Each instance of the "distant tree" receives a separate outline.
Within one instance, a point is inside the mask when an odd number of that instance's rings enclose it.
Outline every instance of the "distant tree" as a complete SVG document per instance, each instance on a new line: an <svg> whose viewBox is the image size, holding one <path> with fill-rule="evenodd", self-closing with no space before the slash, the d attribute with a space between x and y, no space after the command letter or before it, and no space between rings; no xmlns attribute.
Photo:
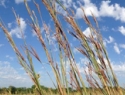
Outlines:
<svg viewBox="0 0 125 95"><path fill-rule="evenodd" d="M9 86L8 90L11 91L11 94L15 94L16 90L16 87L12 86Z"/></svg>

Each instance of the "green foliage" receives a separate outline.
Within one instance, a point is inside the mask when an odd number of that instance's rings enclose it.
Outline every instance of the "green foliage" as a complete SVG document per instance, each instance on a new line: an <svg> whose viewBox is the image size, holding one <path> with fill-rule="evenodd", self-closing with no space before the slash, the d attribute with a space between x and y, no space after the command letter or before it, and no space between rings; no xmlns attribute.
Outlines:
<svg viewBox="0 0 125 95"><path fill-rule="evenodd" d="M11 94L15 94L16 92L16 87L12 86L8 86L10 87L8 88L11 93Z"/></svg>

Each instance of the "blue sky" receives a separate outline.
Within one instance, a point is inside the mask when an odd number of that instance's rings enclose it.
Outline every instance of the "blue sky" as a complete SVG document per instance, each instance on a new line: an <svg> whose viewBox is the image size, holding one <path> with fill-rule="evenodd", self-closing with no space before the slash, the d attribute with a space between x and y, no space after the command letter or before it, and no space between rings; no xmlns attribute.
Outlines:
<svg viewBox="0 0 125 95"><path fill-rule="evenodd" d="M125 4L123 0L103 0L105 1L99 0L59 0L68 8L73 8L75 12L75 17L81 26L81 28L86 36L89 36L89 29L85 23L83 23L82 17L83 13L79 5L79 3L81 3L85 10L87 16L91 19L91 15L90 11L94 12L93 13L97 18L105 46L107 50L112 66L119 80L121 85L124 86L125 70L125 41L124 43L125 37ZM32 46L36 49L43 63L47 62L44 51L39 42L36 36L32 31L33 31L27 23L30 19L25 7L23 0L0 0L0 16L4 22L15 42L19 48L23 43L19 29L16 23L14 15L12 12L12 7L14 8L17 14L19 14L21 23L21 27L23 30L27 43ZM2 87L12 85L19 87L20 86L24 86L28 87L32 85L32 83L27 75L21 66L19 65L15 55L2 30L0 28L0 39L1 37L0 44L0 87ZM40 75L41 73L41 81L40 81L42 85L51 86L52 86L52 84L49 79L47 75L44 71L42 67L38 62L38 61L34 59L36 70ZM54 30L53 23L50 17L41 1L42 0L36 0L36 2L40 4L41 12L42 12L42 16L47 25L53 30ZM77 50L73 49L73 52L81 72L82 74L83 70L79 64L83 64L86 60L84 57L79 54ZM54 45L55 41L54 37L51 37L51 42L50 42L52 50L53 50L53 55L57 57L57 49L56 45ZM70 42L72 47L76 47L80 45L78 42L67 33L66 33ZM29 5L36 13L38 15L37 11L32 1L33 0L28 0ZM50 70L50 74L52 73L50 68L49 65L44 64L47 69ZM62 12L64 11L57 6L57 11ZM43 28L41 25L41 33L43 36ZM67 23L64 27L68 26L68 24ZM59 60L55 57L55 61L56 59L57 61Z"/></svg>

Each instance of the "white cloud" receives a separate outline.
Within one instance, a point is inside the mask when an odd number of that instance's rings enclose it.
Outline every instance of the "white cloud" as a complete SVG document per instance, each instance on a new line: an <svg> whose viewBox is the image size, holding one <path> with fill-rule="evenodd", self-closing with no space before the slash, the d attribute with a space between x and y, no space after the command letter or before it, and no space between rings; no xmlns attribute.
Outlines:
<svg viewBox="0 0 125 95"><path fill-rule="evenodd" d="M76 13L76 18L82 18L83 16L83 12L81 8L77 8Z"/></svg>
<svg viewBox="0 0 125 95"><path fill-rule="evenodd" d="M116 73L120 72L123 73L124 72L125 74L125 62L120 62L119 64L115 63L110 60L110 65L111 63L112 68ZM106 58L104 58L105 63L108 67L108 60L107 62ZM99 62L101 61L97 60L98 63L101 63Z"/></svg>
<svg viewBox="0 0 125 95"><path fill-rule="evenodd" d="M110 36L109 35L109 39L106 39L106 37L103 41L104 46L107 47L107 44L111 44L111 43L115 42L114 38Z"/></svg>
<svg viewBox="0 0 125 95"><path fill-rule="evenodd" d="M112 67L114 71L119 72L124 72L125 74L125 63L121 63L123 64L112 64Z"/></svg>
<svg viewBox="0 0 125 95"><path fill-rule="evenodd" d="M87 4L86 2L84 6L83 7L84 11L85 9L85 13L87 16L91 16L91 12L97 17L99 17L99 14L98 9L95 4L87 2ZM83 12L81 8L77 8L76 11L76 18L82 18L83 16Z"/></svg>
<svg viewBox="0 0 125 95"><path fill-rule="evenodd" d="M110 63L112 67L115 72L120 72L123 73L124 72L125 73L125 62L121 62L118 64L111 61L110 61ZM80 60L82 60L81 63L88 63L88 59L82 58ZM106 58L104 58L104 61L105 63L108 66L108 61L106 60ZM101 64L100 61L98 58L97 61L99 64ZM82 61L83 61L83 62Z"/></svg>
<svg viewBox="0 0 125 95"><path fill-rule="evenodd" d="M80 64L85 64L85 65L89 63L89 60L86 58L80 58Z"/></svg>
<svg viewBox="0 0 125 95"><path fill-rule="evenodd" d="M18 4L23 3L25 1L23 0L15 0L15 3ZM26 1L30 1L32 0L28 0Z"/></svg>
<svg viewBox="0 0 125 95"><path fill-rule="evenodd" d="M120 47L124 49L125 49L125 44L120 44Z"/></svg>
<svg viewBox="0 0 125 95"><path fill-rule="evenodd" d="M118 46L116 42L114 45L114 49L117 54L120 54L121 51L120 51Z"/></svg>
<svg viewBox="0 0 125 95"><path fill-rule="evenodd" d="M91 32L89 28L90 27L86 28L83 32L83 34L87 37L89 37L91 34Z"/></svg>
<svg viewBox="0 0 125 95"><path fill-rule="evenodd" d="M15 58L9 55L6 55L6 59L7 58L13 61L14 59Z"/></svg>
<svg viewBox="0 0 125 95"><path fill-rule="evenodd" d="M90 38L91 34L94 38L97 38L94 32L89 30L91 29L88 27L83 31L83 33L86 37Z"/></svg>
<svg viewBox="0 0 125 95"><path fill-rule="evenodd" d="M8 23L8 28L11 28L13 23Z"/></svg>
<svg viewBox="0 0 125 95"><path fill-rule="evenodd" d="M84 0L82 1L86 4L90 4L91 0Z"/></svg>
<svg viewBox="0 0 125 95"><path fill-rule="evenodd" d="M117 76L119 76L124 75L125 77L124 72L125 74L125 62L121 62L117 63L110 60L110 63L113 70L116 75L117 73ZM106 64L107 66L108 64L108 62L105 58L104 60ZM118 74L121 73L121 75ZM116 77L118 78L120 77Z"/></svg>
<svg viewBox="0 0 125 95"><path fill-rule="evenodd" d="M109 5L111 1L102 1L100 9L100 15L103 16L113 16L114 14L115 9L113 5Z"/></svg>
<svg viewBox="0 0 125 95"><path fill-rule="evenodd" d="M124 26L120 26L118 29L118 31L120 31L125 37L125 27Z"/></svg>
<svg viewBox="0 0 125 95"><path fill-rule="evenodd" d="M61 13L66 16L67 14L65 10L58 4L56 2L56 11L60 13ZM66 3L64 1L64 6L66 6L67 9L68 7L68 5L65 5Z"/></svg>
<svg viewBox="0 0 125 95"><path fill-rule="evenodd" d="M10 35L13 36L14 35L18 38L22 38L22 34L19 27L18 26L17 24L16 27L10 30ZM21 30L22 28L23 35L25 31L26 29L26 25L27 27L26 23L23 18L20 18Z"/></svg>
<svg viewBox="0 0 125 95"><path fill-rule="evenodd" d="M73 2L73 5L72 5L74 9L75 9L79 8L77 7L75 2Z"/></svg>
<svg viewBox="0 0 125 95"><path fill-rule="evenodd" d="M32 82L28 80L30 80L28 76L23 74L19 74L17 70L13 68L9 62L7 61L0 61L0 77L1 75L0 80L1 86L6 87L11 85L20 87L23 86L21 87L27 86L28 87L32 85Z"/></svg>
<svg viewBox="0 0 125 95"><path fill-rule="evenodd" d="M84 73L84 70L88 69L87 70L89 69L83 67L83 66L80 65L80 63L78 63L76 64L78 69L80 73Z"/></svg>
<svg viewBox="0 0 125 95"><path fill-rule="evenodd" d="M0 0L0 5L4 7L6 7L5 2L7 1L5 0Z"/></svg>
<svg viewBox="0 0 125 95"><path fill-rule="evenodd" d="M117 76L119 77L117 78L125 76L124 74L125 72L125 62L121 62L118 64L111 61L110 62L110 63L112 67L112 68ZM83 74L85 69L88 74L88 67L84 67L84 68L79 65L81 64L79 64L77 65L79 70L80 70L81 74L82 72ZM80 58L84 61L81 63L88 63L88 60L83 58ZM107 66L108 66L108 60L107 62L106 58L104 58L104 61ZM100 65L101 64L98 58L97 61Z"/></svg>
<svg viewBox="0 0 125 95"><path fill-rule="evenodd" d="M116 20L120 20L121 22L125 22L125 7L121 7L119 4L115 3L116 4L111 4L111 1L107 0L109 1L102 1L100 6L97 8L97 6L89 0L87 1L88 0L84 0L84 6L83 7L87 16L91 16L91 12L90 12L91 10L93 14L97 17L111 17L115 19ZM80 7L76 9L76 18L82 18L83 14L83 13Z"/></svg>
<svg viewBox="0 0 125 95"><path fill-rule="evenodd" d="M106 39L107 44L108 43L110 43L114 42L114 38L110 36L109 35L109 40Z"/></svg>
<svg viewBox="0 0 125 95"><path fill-rule="evenodd" d="M125 71L125 62L122 62L118 63L112 62L111 65L114 71L117 76L117 77L120 83L121 81L119 79L122 78L122 80L124 76L125 78L125 73L124 75Z"/></svg>
<svg viewBox="0 0 125 95"><path fill-rule="evenodd" d="M107 44L106 40L103 40L103 43L106 48Z"/></svg>
<svg viewBox="0 0 125 95"><path fill-rule="evenodd" d="M116 3L115 4L111 4L110 5L111 1L102 1L100 8L100 16L105 17L112 17L116 20L121 20L119 21L125 22L125 17L124 19L125 15L125 7L121 7L120 5Z"/></svg>
<svg viewBox="0 0 125 95"><path fill-rule="evenodd" d="M0 47L4 46L4 44L0 44Z"/></svg>

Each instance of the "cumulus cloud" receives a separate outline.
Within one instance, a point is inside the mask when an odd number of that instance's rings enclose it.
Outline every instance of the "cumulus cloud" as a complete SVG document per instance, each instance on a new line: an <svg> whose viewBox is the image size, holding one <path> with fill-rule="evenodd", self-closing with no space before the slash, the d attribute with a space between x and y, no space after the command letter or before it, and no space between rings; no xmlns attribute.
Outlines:
<svg viewBox="0 0 125 95"><path fill-rule="evenodd" d="M103 16L113 16L114 15L114 11L115 11L114 5L109 5L111 1L102 1L100 8L100 15Z"/></svg>
<svg viewBox="0 0 125 95"><path fill-rule="evenodd" d="M119 33L120 31L125 37L125 27L124 26L120 26L118 29Z"/></svg>
<svg viewBox="0 0 125 95"><path fill-rule="evenodd" d="M22 34L19 27L18 26L17 24L16 27L10 30L10 35L13 36L14 35L18 38L22 38ZM21 30L22 28L23 35L25 31L26 29L26 25L27 27L26 23L23 18L20 18Z"/></svg>
<svg viewBox="0 0 125 95"><path fill-rule="evenodd" d="M115 42L114 38L110 36L109 35L109 39L105 39L104 38L103 43L106 48L107 44L109 44Z"/></svg>
<svg viewBox="0 0 125 95"><path fill-rule="evenodd" d="M15 0L15 3L18 4L23 3L25 1L23 0ZM32 0L28 0L26 1L30 1Z"/></svg>
<svg viewBox="0 0 125 95"><path fill-rule="evenodd" d="M28 80L30 80L28 76L23 74L19 74L17 70L12 67L8 61L0 61L0 77L1 75L0 80L1 86L2 86L6 87L11 85L18 86L28 86L26 87L31 86L32 82L30 81Z"/></svg>
<svg viewBox="0 0 125 95"><path fill-rule="evenodd" d="M93 3L89 0L87 1L88 0L84 0L84 6L82 6L84 9L87 16L91 16L91 12L90 12L91 10L93 14L97 17L111 17L115 19L116 20L120 20L121 22L125 22L125 17L124 19L125 15L125 7L121 7L119 4L115 3L116 4L111 4L111 1L107 0L109 1L102 1L100 6L98 7ZM79 6L76 10L76 18L82 18L83 14L83 13L80 7Z"/></svg>
<svg viewBox="0 0 125 95"><path fill-rule="evenodd" d="M114 49L117 54L120 54L121 51L120 50L116 42L114 45Z"/></svg>
<svg viewBox="0 0 125 95"><path fill-rule="evenodd" d="M120 44L120 47L124 49L125 49L125 44Z"/></svg>
<svg viewBox="0 0 125 95"><path fill-rule="evenodd" d="M91 16L91 12L97 17L99 17L99 14L98 9L95 4L88 2L87 1L87 0L85 1L85 5L83 6L82 6L85 11L85 12L87 16ZM83 16L83 12L81 8L80 7L76 9L76 18L82 18Z"/></svg>
<svg viewBox="0 0 125 95"><path fill-rule="evenodd" d="M111 4L110 5L111 1L102 1L99 12L100 16L105 17L112 17L116 20L121 20L119 21L125 22L125 17L124 19L125 15L125 7L121 7L120 5L116 3L115 4Z"/></svg>
<svg viewBox="0 0 125 95"><path fill-rule="evenodd" d="M109 41L107 38L106 41L107 43L111 43L114 42L114 38L110 36L109 37Z"/></svg>
<svg viewBox="0 0 125 95"><path fill-rule="evenodd" d="M86 4L90 4L92 2L89 0L84 0L82 1Z"/></svg>

